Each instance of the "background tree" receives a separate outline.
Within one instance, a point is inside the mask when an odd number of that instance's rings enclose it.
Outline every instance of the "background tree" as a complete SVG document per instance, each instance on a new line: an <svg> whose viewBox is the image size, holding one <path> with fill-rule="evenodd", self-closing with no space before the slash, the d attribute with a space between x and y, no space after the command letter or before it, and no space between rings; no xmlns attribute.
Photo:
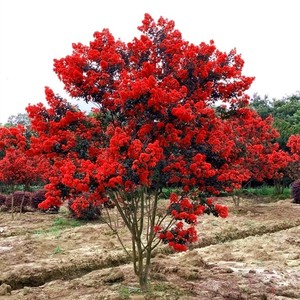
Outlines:
<svg viewBox="0 0 300 300"><path fill-rule="evenodd" d="M0 183L7 188L8 186L8 192L12 193L18 188L23 187L24 191L29 189L30 186L39 182L40 178L40 167L39 169L40 162L36 160L32 157L28 156L28 142L25 134L26 130L23 126L19 125L16 127L0 127ZM12 195L11 200L11 208L12 216L13 218L14 206L14 198ZM20 213L22 210L22 202L20 205Z"/></svg>
<svg viewBox="0 0 300 300"><path fill-rule="evenodd" d="M292 180L296 180L300 178L300 134L296 134L298 135L291 135L288 141L287 146L290 150L291 154L291 160L287 168L286 169L286 176L288 177Z"/></svg>
<svg viewBox="0 0 300 300"><path fill-rule="evenodd" d="M289 141L290 137L299 135L300 131L300 93L299 91L282 99L274 99L270 100L266 95L263 99L259 96L255 94L249 105L256 110L260 116L264 119L271 115L273 119L273 125L279 133L279 136L275 139L279 144L281 150L285 151L287 156L286 158L287 166L281 170L280 174L283 174L280 180L275 180L275 185L279 190L283 190L283 188L299 177L299 164L291 147L290 148L291 143Z"/></svg>
<svg viewBox="0 0 300 300"><path fill-rule="evenodd" d="M264 119L265 119L271 115L273 110L272 107L272 99L271 101L267 95L265 95L262 99L262 96L261 96L256 93L255 93L251 99L250 102L250 107L255 109L258 114Z"/></svg>
<svg viewBox="0 0 300 300"><path fill-rule="evenodd" d="M18 113L17 115L13 115L9 116L9 117L5 125L7 127L16 127L17 125L21 125L25 127L26 128L30 127L30 121L27 113Z"/></svg>
<svg viewBox="0 0 300 300"><path fill-rule="evenodd" d="M263 100L260 96L256 95L254 97L251 101L251 107L255 109L262 118L266 118L267 116L272 115L274 122L274 127L279 131L280 135L277 139L280 145L280 148L284 150L288 150L286 145L290 136L294 134L300 134L300 93L299 91L295 93L282 99L276 99L270 100L266 95Z"/></svg>
<svg viewBox="0 0 300 300"><path fill-rule="evenodd" d="M277 189L282 189L282 184L280 184L285 173L285 169L292 160L290 154L280 149L279 144L275 142L275 141L279 134L273 126L273 120L271 116L264 119L261 118L255 111L247 109L240 109L239 112L243 117L234 115L228 116L228 111L224 108L217 108L217 111L226 118L228 118L227 124L231 130L227 132L232 135L230 137L236 146L234 148L235 156L232 155L230 162L244 177L243 185L247 185L252 182L261 183L267 180L273 180ZM235 190L233 194L233 199L236 206L238 206L241 193L239 190ZM222 176L226 176L225 172Z"/></svg>

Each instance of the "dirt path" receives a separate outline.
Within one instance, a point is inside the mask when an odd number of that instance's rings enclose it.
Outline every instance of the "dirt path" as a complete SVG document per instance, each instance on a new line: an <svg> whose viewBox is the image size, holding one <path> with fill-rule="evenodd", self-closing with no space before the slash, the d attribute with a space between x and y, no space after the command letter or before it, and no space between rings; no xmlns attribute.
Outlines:
<svg viewBox="0 0 300 300"><path fill-rule="evenodd" d="M240 210L234 210L229 199L222 200L231 207L230 216L226 219L204 216L198 226L199 241L189 252L177 254L158 254L153 260L151 276L151 289L146 295L140 293L130 265L116 238L105 225L99 222L80 224L68 219L65 209L56 215L48 215L37 213L27 213L11 221L10 214L0 213L0 282L0 299L71 299L244 299L300 299L300 205L292 204L290 200L268 203L244 200ZM129 244L129 237L125 229L121 234ZM11 294L6 284L12 288Z"/></svg>

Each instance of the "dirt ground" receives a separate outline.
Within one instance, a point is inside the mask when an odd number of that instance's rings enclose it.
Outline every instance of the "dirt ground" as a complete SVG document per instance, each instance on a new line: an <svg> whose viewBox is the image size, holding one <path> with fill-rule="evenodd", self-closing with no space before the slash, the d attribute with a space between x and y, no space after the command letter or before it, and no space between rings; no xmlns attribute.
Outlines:
<svg viewBox="0 0 300 300"><path fill-rule="evenodd" d="M60 299L72 300L117 299L241 299L300 299L300 205L292 203L290 199L273 202L268 202L261 199L243 199L239 209L234 209L231 198L222 198L220 203L229 205L230 214L227 220L204 215L198 225L199 241L184 253L168 253L163 246L152 261L150 290L146 293L141 293L127 256L120 246L116 236L100 221L80 223L69 219L67 210L62 208L58 214L45 214L38 212L28 212L22 215L16 214L13 221L9 213L0 212L0 299L14 300L19 299L25 300ZM121 228L121 235L128 238L125 243L131 242L125 228Z"/></svg>

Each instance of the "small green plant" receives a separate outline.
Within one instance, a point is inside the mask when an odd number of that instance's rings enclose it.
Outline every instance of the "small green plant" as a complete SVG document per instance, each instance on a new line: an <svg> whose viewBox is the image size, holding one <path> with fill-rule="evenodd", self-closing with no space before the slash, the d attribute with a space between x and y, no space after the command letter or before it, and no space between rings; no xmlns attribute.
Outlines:
<svg viewBox="0 0 300 300"><path fill-rule="evenodd" d="M165 297L165 295L168 295L166 299L177 299L182 297L183 296L187 297L190 294L186 291L180 290L180 288L179 287L175 287L166 282L155 282L157 283L151 285L149 290L147 293L147 299L161 299Z"/></svg>
<svg viewBox="0 0 300 300"><path fill-rule="evenodd" d="M120 299L124 300L126 299L130 299L130 296L134 294L141 294L141 289L137 287L121 286L119 289L119 293Z"/></svg>
<svg viewBox="0 0 300 300"><path fill-rule="evenodd" d="M61 234L61 229L60 229L57 227L51 227L49 231L49 233L56 237L57 238L59 238Z"/></svg>
<svg viewBox="0 0 300 300"><path fill-rule="evenodd" d="M57 246L53 251L53 254L58 254L63 252L64 251L60 248L62 247Z"/></svg>

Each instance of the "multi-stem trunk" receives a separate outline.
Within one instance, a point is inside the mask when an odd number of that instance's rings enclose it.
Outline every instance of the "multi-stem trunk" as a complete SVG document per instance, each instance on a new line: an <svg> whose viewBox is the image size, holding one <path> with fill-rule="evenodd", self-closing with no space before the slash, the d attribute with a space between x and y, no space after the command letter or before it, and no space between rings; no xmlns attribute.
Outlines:
<svg viewBox="0 0 300 300"><path fill-rule="evenodd" d="M131 235L132 247L132 256L134 268L134 271L138 278L140 287L143 290L147 290L151 259L151 255L153 250L159 243L155 236L154 227L156 223L158 200L158 190L151 195L148 192L147 188L141 188L138 190L129 194L121 191L114 192L111 196L123 220Z"/></svg>

